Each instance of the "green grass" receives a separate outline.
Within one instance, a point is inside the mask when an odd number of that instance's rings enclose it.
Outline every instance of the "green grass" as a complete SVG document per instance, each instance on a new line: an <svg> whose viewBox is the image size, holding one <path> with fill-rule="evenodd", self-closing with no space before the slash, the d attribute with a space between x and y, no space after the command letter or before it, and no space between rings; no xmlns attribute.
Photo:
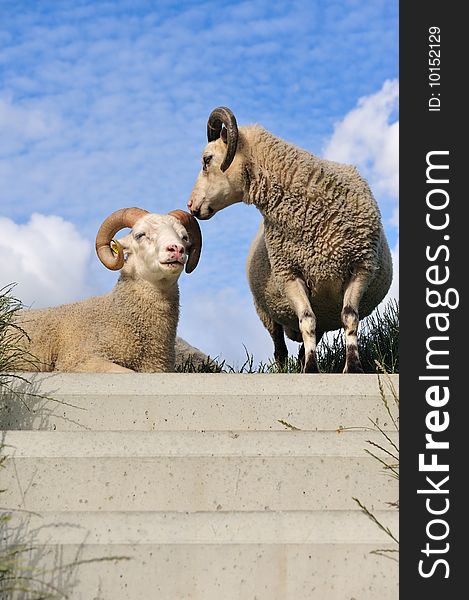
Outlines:
<svg viewBox="0 0 469 600"><path fill-rule="evenodd" d="M359 353L363 368L365 373L386 373L393 374L399 372L399 306L397 301L391 300L381 312L377 310L361 322L358 337ZM297 356L289 356L286 366L278 366L273 358L266 363L262 362L257 364L245 346L246 360L240 367L233 367L225 362L210 358L197 366L189 359L175 368L178 373L302 373L302 366ZM342 373L345 362L345 346L344 335L341 330L331 335L324 337L318 345L318 364L321 373Z"/></svg>

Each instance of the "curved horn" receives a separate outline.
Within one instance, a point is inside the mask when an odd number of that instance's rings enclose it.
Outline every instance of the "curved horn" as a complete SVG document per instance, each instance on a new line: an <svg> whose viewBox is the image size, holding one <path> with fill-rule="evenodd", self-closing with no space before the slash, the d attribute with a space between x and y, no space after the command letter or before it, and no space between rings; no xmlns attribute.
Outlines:
<svg viewBox="0 0 469 600"><path fill-rule="evenodd" d="M202 245L202 237L200 227L198 221L189 213L179 209L169 212L168 214L173 216L180 220L188 232L191 245L188 258L185 268L186 273L191 273L196 267L199 261Z"/></svg>
<svg viewBox="0 0 469 600"><path fill-rule="evenodd" d="M111 243L115 234L122 229L127 227L132 228L137 220L150 211L134 207L132 208L124 208L116 211L107 217L101 225L96 236L96 241L95 246L98 257L105 267L111 270L117 270L121 269L124 263L124 254L122 246L118 242L114 242L115 251L111 247Z"/></svg>
<svg viewBox="0 0 469 600"><path fill-rule="evenodd" d="M238 129L236 119L234 115L230 109L226 107L218 107L212 111L209 117L207 125L207 135L209 143L219 138L221 134L222 126L224 125L227 131L227 148L224 160L220 168L222 171L226 171L231 164L235 156L238 143Z"/></svg>

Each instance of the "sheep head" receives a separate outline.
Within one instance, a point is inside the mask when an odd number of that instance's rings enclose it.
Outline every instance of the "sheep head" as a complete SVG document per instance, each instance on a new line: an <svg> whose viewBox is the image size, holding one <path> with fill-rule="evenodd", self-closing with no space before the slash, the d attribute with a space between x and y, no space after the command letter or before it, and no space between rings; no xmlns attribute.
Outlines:
<svg viewBox="0 0 469 600"><path fill-rule="evenodd" d="M243 201L244 188L240 165L239 146L239 134L235 116L229 108L223 107L218 107L210 114L207 125L207 132L208 142L202 154L202 167L188 201L188 207L195 216L200 219L209 219L218 211L232 204Z"/></svg>
<svg viewBox="0 0 469 600"><path fill-rule="evenodd" d="M181 210L173 211L166 215L155 214L139 208L125 208L112 213L102 224L96 237L96 249L98 257L105 266L112 270L122 269L122 272L133 276L137 275L154 284L163 281L176 281L184 268L189 273L195 269L199 260L202 242L200 228L194 216ZM131 228L131 232L117 241L113 239L117 232L127 227Z"/></svg>

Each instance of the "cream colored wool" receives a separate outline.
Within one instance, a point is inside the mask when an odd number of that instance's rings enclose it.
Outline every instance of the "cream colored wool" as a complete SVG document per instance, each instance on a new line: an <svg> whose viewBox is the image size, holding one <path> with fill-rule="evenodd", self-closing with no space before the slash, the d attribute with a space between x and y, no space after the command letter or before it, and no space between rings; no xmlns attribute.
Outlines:
<svg viewBox="0 0 469 600"><path fill-rule="evenodd" d="M107 295L90 298L80 302L46 309L23 311L19 323L30 336L29 352L40 360L40 371L87 371L120 372L126 369L142 372L162 372L174 370L176 330L178 319L179 294L177 284L163 293L146 282L121 277L113 291ZM26 368L25 364L18 364L19 369ZM110 366L108 361L115 363L115 367Z"/></svg>
<svg viewBox="0 0 469 600"><path fill-rule="evenodd" d="M175 216L147 214L136 222L131 232L119 241L127 256L114 289L108 294L65 305L43 309L20 311L17 323L28 334L29 340L24 339L25 347L36 360L30 362L26 356L15 365L16 370L113 372L174 372L176 355L176 334L179 316L179 296L178 279L183 269L183 256L187 255L189 242L186 229ZM178 337L178 357L181 363L191 357L194 363L199 363L208 357ZM180 259L175 263L176 255Z"/></svg>
<svg viewBox="0 0 469 600"><path fill-rule="evenodd" d="M247 264L248 278L258 313L264 324L269 314L273 320L286 326L286 335L297 341L301 341L297 317L282 291L282 282L296 272L303 278L310 292L311 305L315 314L318 340L323 332L342 327L341 314L344 287L356 265L370 273L370 281L360 302L360 318L369 315L385 296L392 280L392 260L382 225L379 208L366 182L354 167L322 159L283 141L256 125L239 130L245 138L242 148L256 148L256 161L246 161L246 181L249 187L247 202L255 204L265 218L251 247Z"/></svg>
<svg viewBox="0 0 469 600"><path fill-rule="evenodd" d="M188 207L200 219L210 219L219 211L237 202L255 205L263 215L263 223L251 247L247 265L248 277L257 312L273 339L276 359L282 362L286 359L287 351L283 335L304 343L306 372L317 372L316 345L323 332L344 326L346 336L346 364L343 372L362 372L358 354L357 333L359 318L366 316L384 299L392 280L392 259L382 225L380 211L367 183L354 167L322 159L273 135L258 125L237 128L238 136L233 161L223 166L232 137L223 135L207 143L202 156L202 167L190 196ZM235 130L229 109L219 107L209 116L208 129L211 136L218 126L215 119L228 119L227 129Z"/></svg>

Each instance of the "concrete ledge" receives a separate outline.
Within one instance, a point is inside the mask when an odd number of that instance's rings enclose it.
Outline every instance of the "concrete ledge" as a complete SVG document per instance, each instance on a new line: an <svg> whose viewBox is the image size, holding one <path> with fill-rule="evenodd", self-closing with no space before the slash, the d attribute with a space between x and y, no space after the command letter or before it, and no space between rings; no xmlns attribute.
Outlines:
<svg viewBox="0 0 469 600"><path fill-rule="evenodd" d="M313 544L365 544L388 545L392 540L364 514L356 511L321 511L245 512L241 513L211 512L185 513L177 512L46 512L39 515L27 516L27 528L33 533L34 544L48 545L63 544L102 544L106 545L121 544ZM394 510L376 511L375 516L397 536L398 530L398 512ZM9 524L9 528L24 527L25 515L15 514Z"/></svg>
<svg viewBox="0 0 469 600"><path fill-rule="evenodd" d="M378 462L372 457L317 456L305 457L260 457L181 457L123 458L20 458L7 461L2 478L2 487L7 489L2 496L2 505L8 509L28 509L37 512L51 510L90 511L139 511L146 510L169 511L225 511L355 509L354 497L358 497L372 509L385 509L387 502L397 500L397 483L384 475Z"/></svg>
<svg viewBox="0 0 469 600"><path fill-rule="evenodd" d="M212 395L219 396L226 393L229 388L234 387L239 395L282 395L286 393L291 395L312 397L326 395L356 396L379 395L378 376L370 374L242 374L185 374L173 373L155 374L137 373L113 374L91 373L23 373L16 374L26 378L41 389L41 393L50 394L59 393L65 389L68 395L114 395L129 394L133 396L176 395L184 394L195 395ZM398 375L381 376L384 383L388 378L398 388ZM21 390L22 385L19 381L15 386Z"/></svg>
<svg viewBox="0 0 469 600"><path fill-rule="evenodd" d="M57 572L57 582L70 600L141 600L337 600L396 600L398 596L398 564L388 558L371 554L378 547L373 544L284 544L252 544L246 545L202 544L150 545L79 545L49 546L41 548L29 560L39 569L72 562L99 560ZM130 560L117 560L116 557L130 557ZM379 545L387 550L391 546Z"/></svg>
<svg viewBox="0 0 469 600"><path fill-rule="evenodd" d="M37 397L8 395L0 396L0 423L2 429L81 430L97 430L182 431L187 430L228 431L256 430L260 431L283 430L287 427L278 421L284 421L304 431L335 430L341 427L370 427L370 419L377 420L386 431L393 431L392 423L380 395L377 375L240 375L128 374L114 375L92 374L35 374L33 378L33 392L53 397L55 401ZM382 379L390 408L397 418L397 411L388 386L389 381L398 391L398 376ZM18 383L17 388L20 394L23 386Z"/></svg>
<svg viewBox="0 0 469 600"><path fill-rule="evenodd" d="M35 513L16 512L4 529L7 542L32 543L36 548L21 558L73 600L396 600L398 593L398 563L371 552L397 549L388 536L360 510L353 498L357 498L385 525L398 532L398 512L387 505L398 498L398 484L367 451L370 441L389 447L381 432L367 430L374 419L396 444L398 436L392 418L399 417L388 383L398 392L398 376L382 377L391 417L381 397L377 375L69 374L31 374L32 388L16 382L16 394L0 394L0 424L10 457L2 471L2 505L8 510L25 509ZM35 397L22 394L33 390Z"/></svg>
<svg viewBox="0 0 469 600"><path fill-rule="evenodd" d="M14 459L37 458L144 458L169 457L293 457L304 458L316 456L327 457L367 457L367 449L383 457L387 456L379 448L370 446L369 441L379 444L387 443L381 432L349 430L310 432L284 430L263 432L251 431L229 432L159 431L147 432L133 431L129 432L101 431L74 432L26 431L10 431L5 433L3 442L6 446L5 454ZM390 439L398 444L398 433L388 433Z"/></svg>

